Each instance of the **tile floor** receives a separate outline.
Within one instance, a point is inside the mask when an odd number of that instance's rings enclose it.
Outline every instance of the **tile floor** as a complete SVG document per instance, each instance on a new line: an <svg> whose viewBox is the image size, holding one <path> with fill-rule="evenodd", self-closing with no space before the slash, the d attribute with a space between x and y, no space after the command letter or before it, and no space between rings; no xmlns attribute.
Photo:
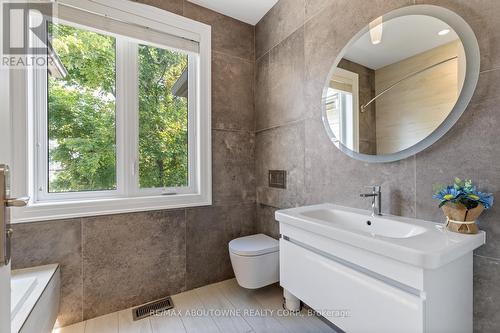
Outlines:
<svg viewBox="0 0 500 333"><path fill-rule="evenodd" d="M129 309L109 314L59 329L55 329L52 333L191 333L200 332L204 333L263 332L278 333L282 332L299 333L309 333L335 332L332 328L317 317L309 313L307 309L303 309L300 315L284 315L282 308L282 289L276 285L252 291L238 287L235 278L172 296L175 308L166 315L151 317L134 322L132 318L132 311Z"/></svg>

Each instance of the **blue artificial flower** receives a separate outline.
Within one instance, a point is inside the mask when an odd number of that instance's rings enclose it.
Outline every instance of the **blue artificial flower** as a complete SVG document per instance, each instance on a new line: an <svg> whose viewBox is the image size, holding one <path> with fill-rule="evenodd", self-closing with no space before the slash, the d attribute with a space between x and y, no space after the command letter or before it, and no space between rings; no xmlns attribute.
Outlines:
<svg viewBox="0 0 500 333"><path fill-rule="evenodd" d="M493 204L493 193L484 193L476 190L476 186L473 185L472 181L468 179L462 180L456 177L453 184L446 187L440 186L433 196L434 199L440 200L439 208L450 202L463 205L468 209L472 209L478 206L478 204L482 204L485 209L489 209Z"/></svg>
<svg viewBox="0 0 500 333"><path fill-rule="evenodd" d="M461 191L457 189L453 186L448 186L444 188L443 188L437 193L432 197L439 200L443 202L445 201L449 201L457 199L462 193Z"/></svg>
<svg viewBox="0 0 500 333"><path fill-rule="evenodd" d="M489 209L493 204L493 194L491 193L485 193L477 191L471 195L475 196L475 197L479 198L476 200L482 204L484 204L483 205L485 209Z"/></svg>

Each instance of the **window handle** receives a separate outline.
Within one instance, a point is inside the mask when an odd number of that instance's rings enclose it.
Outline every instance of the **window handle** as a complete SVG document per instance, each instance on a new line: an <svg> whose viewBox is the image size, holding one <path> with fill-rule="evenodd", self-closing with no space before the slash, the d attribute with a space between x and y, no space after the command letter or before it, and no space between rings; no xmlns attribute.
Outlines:
<svg viewBox="0 0 500 333"><path fill-rule="evenodd" d="M138 169L137 165L138 165L137 161L134 161L131 167L132 170L131 171L133 176L135 176L137 173L137 169Z"/></svg>
<svg viewBox="0 0 500 333"><path fill-rule="evenodd" d="M21 197L19 198L7 198L5 201L5 203L7 207L23 207L27 205L29 201L29 197Z"/></svg>

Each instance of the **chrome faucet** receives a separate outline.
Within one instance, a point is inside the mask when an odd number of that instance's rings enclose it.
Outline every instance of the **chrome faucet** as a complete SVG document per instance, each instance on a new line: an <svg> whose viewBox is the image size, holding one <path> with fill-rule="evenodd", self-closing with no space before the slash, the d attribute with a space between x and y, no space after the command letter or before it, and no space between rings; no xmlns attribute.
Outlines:
<svg viewBox="0 0 500 333"><path fill-rule="evenodd" d="M367 186L371 188L372 188L372 193L370 193L360 194L360 197L371 197L372 199L372 216L378 215L382 215L381 210L381 186L375 185L377 186Z"/></svg>

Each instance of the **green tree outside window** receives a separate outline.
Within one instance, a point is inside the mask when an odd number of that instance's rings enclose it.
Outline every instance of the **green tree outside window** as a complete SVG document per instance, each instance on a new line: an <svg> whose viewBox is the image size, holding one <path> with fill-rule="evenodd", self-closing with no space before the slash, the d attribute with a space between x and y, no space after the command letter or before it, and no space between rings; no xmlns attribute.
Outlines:
<svg viewBox="0 0 500 333"><path fill-rule="evenodd" d="M115 112L116 78L115 67L116 63L115 38L61 24L50 24L49 29L49 39L54 50L68 73L62 77L48 75L48 86L49 192L57 192L107 190L116 188L116 119ZM138 45L139 81L139 182L142 188L159 187L186 186L188 181L188 150L187 123L188 117L187 98L174 96L170 91L187 66L187 55L163 49Z"/></svg>

